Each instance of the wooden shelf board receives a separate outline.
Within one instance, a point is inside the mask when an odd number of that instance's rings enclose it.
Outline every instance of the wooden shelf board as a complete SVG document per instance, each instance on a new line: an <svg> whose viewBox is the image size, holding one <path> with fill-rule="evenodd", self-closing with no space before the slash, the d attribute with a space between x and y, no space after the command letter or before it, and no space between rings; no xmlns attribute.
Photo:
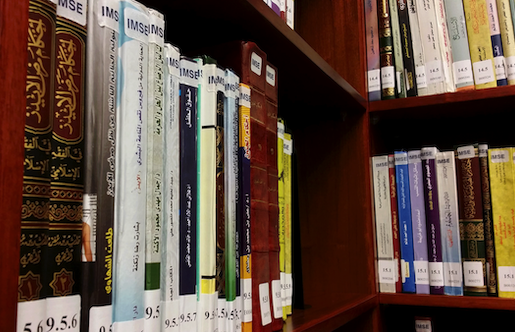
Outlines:
<svg viewBox="0 0 515 332"><path fill-rule="evenodd" d="M320 307L301 310L294 310L293 315L289 317L284 324L283 331L293 332L310 331L330 331L342 326L365 313L378 307L378 298L376 294L363 296L355 298L355 300L337 305L332 305L325 307Z"/></svg>
<svg viewBox="0 0 515 332"><path fill-rule="evenodd" d="M515 299L511 299L492 297L455 296L404 294L379 294L379 303L392 305L413 306L440 307L458 308L477 309L483 309L504 310L515 311Z"/></svg>

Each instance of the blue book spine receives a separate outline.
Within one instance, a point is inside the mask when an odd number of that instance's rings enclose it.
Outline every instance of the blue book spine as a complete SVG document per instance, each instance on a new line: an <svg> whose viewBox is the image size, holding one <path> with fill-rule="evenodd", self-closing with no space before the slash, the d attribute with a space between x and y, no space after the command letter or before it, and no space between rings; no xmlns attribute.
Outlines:
<svg viewBox="0 0 515 332"><path fill-rule="evenodd" d="M396 184L397 193L398 213L399 219L401 247L401 264L403 292L415 293L416 291L414 267L414 256L412 230L409 178L408 161L407 152L399 151L395 151L395 158Z"/></svg>
<svg viewBox="0 0 515 332"><path fill-rule="evenodd" d="M429 271L428 260L427 239L424 195L423 184L423 179L422 164L420 156L420 150L408 151L410 196L413 234L414 263L416 290L417 294L429 294L430 290L429 285Z"/></svg>
<svg viewBox="0 0 515 332"><path fill-rule="evenodd" d="M487 0L487 14L490 26L490 29L492 45L497 83L498 86L508 85L506 74L505 58L504 58L498 14L497 5L495 0ZM510 1L510 6L513 13L513 9L513 1Z"/></svg>

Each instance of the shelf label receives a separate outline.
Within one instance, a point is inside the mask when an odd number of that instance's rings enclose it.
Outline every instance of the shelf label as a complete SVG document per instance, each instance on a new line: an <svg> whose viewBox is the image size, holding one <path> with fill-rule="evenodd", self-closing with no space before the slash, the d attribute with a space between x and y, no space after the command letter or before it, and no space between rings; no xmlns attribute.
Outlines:
<svg viewBox="0 0 515 332"><path fill-rule="evenodd" d="M423 66L416 66L415 70L416 76L416 81L417 87L418 89L427 88L426 71L426 70L425 66L421 65Z"/></svg>
<svg viewBox="0 0 515 332"><path fill-rule="evenodd" d="M513 266L498 266L499 291L511 292L515 292L515 267Z"/></svg>
<svg viewBox="0 0 515 332"><path fill-rule="evenodd" d="M493 68L492 60L488 59L487 60L481 61L480 61L473 63L473 68L474 72L475 82L476 85L481 84L483 84L491 82L495 80L495 76Z"/></svg>
<svg viewBox="0 0 515 332"><path fill-rule="evenodd" d="M472 287L484 287L484 281L483 266L482 262L474 261L463 261L464 282L465 286Z"/></svg>
<svg viewBox="0 0 515 332"><path fill-rule="evenodd" d="M281 285L281 281L279 280L273 280L272 283L272 300L274 316L277 319L282 318L282 304Z"/></svg>
<svg viewBox="0 0 515 332"><path fill-rule="evenodd" d="M429 280L430 286L444 286L444 278L443 263L441 262L429 262Z"/></svg>
<svg viewBox="0 0 515 332"><path fill-rule="evenodd" d="M45 331L50 332L58 331L79 332L80 330L80 317L81 299L80 295L72 295L68 296L47 298L47 311Z"/></svg>
<svg viewBox="0 0 515 332"><path fill-rule="evenodd" d="M442 62L439 60L435 60L426 63L427 75L427 79L429 84L431 84L440 83L444 81L444 75L442 66Z"/></svg>
<svg viewBox="0 0 515 332"><path fill-rule="evenodd" d="M445 286L454 287L461 287L462 285L462 267L461 263L455 263L448 262L444 263L444 282Z"/></svg>
<svg viewBox="0 0 515 332"><path fill-rule="evenodd" d="M506 73L505 60L504 56L498 56L494 58L495 71L497 80L506 79Z"/></svg>
<svg viewBox="0 0 515 332"><path fill-rule="evenodd" d="M381 70L381 83L382 89L394 88L395 86L395 71L393 66L388 66L386 67L382 67Z"/></svg>
<svg viewBox="0 0 515 332"><path fill-rule="evenodd" d="M472 83L474 82L473 78L473 74L471 62L470 60L461 60L463 61L458 61L453 63L453 67L455 76L456 84Z"/></svg>
<svg viewBox="0 0 515 332"><path fill-rule="evenodd" d="M431 320L426 320L418 319L416 320L415 321L415 331L418 332L432 332Z"/></svg>
<svg viewBox="0 0 515 332"><path fill-rule="evenodd" d="M107 332L112 330L112 305L108 305L104 306L95 306L90 308L89 315L89 331L105 331Z"/></svg>
<svg viewBox="0 0 515 332"><path fill-rule="evenodd" d="M368 92L371 92L380 91L381 87L380 74L380 69L376 69L372 70L369 70L367 74L368 74Z"/></svg>
<svg viewBox="0 0 515 332"><path fill-rule="evenodd" d="M492 163L501 163L508 162L510 161L509 154L507 150L493 150L490 154L490 159Z"/></svg>
<svg viewBox="0 0 515 332"><path fill-rule="evenodd" d="M418 285L429 285L429 266L428 261L414 261L415 277L415 283Z"/></svg>
<svg viewBox="0 0 515 332"><path fill-rule="evenodd" d="M507 74L507 79L510 80L515 80L515 56L505 57L505 62Z"/></svg>
<svg viewBox="0 0 515 332"><path fill-rule="evenodd" d="M263 283L259 285L260 306L262 325L265 326L271 323L272 321L270 309L269 287L269 283Z"/></svg>
<svg viewBox="0 0 515 332"><path fill-rule="evenodd" d="M393 284L395 283L395 270L394 261L390 260L378 260L379 280L380 283Z"/></svg>

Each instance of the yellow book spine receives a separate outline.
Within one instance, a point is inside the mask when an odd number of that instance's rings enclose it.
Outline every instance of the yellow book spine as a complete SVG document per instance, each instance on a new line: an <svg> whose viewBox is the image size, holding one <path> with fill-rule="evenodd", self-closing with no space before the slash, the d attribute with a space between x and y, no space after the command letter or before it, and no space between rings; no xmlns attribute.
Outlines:
<svg viewBox="0 0 515 332"><path fill-rule="evenodd" d="M278 164L278 192L279 214L279 227L278 232L280 249L279 260L279 264L281 284L281 295L282 301L283 319L286 320L287 316L285 292L284 284L285 286L285 203L284 180L284 165L283 161L284 159L283 152L284 130L285 129L283 121L279 119L277 124L278 128L277 152Z"/></svg>
<svg viewBox="0 0 515 332"><path fill-rule="evenodd" d="M503 52L505 57L506 71L509 86L515 84L515 42L514 29L512 19L512 15L510 7L509 0L497 0L497 7L498 11L499 25L501 33L501 37L503 48Z"/></svg>
<svg viewBox="0 0 515 332"><path fill-rule="evenodd" d="M474 76L474 80L476 89L481 89L485 88L496 87L497 83L495 73L495 68L489 22L488 17L486 0L463 0L463 4L466 22L470 53Z"/></svg>
<svg viewBox="0 0 515 332"><path fill-rule="evenodd" d="M489 149L488 156L491 190L492 212L494 227L494 240L495 244L499 297L511 298L515 298L515 209L515 204L514 200L515 196L514 177L513 148L500 148L498 149Z"/></svg>
<svg viewBox="0 0 515 332"><path fill-rule="evenodd" d="M283 152L284 189L285 203L285 276L286 306L285 306L287 315L292 315L292 297L293 293L292 268L292 161L293 141L289 133L284 133Z"/></svg>

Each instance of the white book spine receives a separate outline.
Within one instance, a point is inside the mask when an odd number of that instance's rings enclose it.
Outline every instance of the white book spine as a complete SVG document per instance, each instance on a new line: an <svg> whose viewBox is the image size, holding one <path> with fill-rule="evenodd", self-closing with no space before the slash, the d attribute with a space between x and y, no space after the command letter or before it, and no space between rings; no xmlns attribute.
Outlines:
<svg viewBox="0 0 515 332"><path fill-rule="evenodd" d="M287 0L286 15L286 22L288 26L292 29L294 29L294 0Z"/></svg>
<svg viewBox="0 0 515 332"><path fill-rule="evenodd" d="M396 86L397 90L396 93L401 97L406 97L406 91L404 75L404 71L401 36L401 33L399 24L398 9L396 0L389 0L390 14L390 21L391 29L393 40L393 45L394 57Z"/></svg>
<svg viewBox="0 0 515 332"><path fill-rule="evenodd" d="M410 26L412 44L414 60L415 65L416 77L417 91L419 96L427 95L428 93L425 63L424 51L423 46L421 41L421 37L417 12L417 5L416 0L408 0L408 10Z"/></svg>
<svg viewBox="0 0 515 332"><path fill-rule="evenodd" d="M454 78L453 59L450 42L445 9L444 0L434 0L434 7L436 12L436 16L437 28L439 37L440 49L443 67L444 81L444 86L445 92L456 92L456 86Z"/></svg>

